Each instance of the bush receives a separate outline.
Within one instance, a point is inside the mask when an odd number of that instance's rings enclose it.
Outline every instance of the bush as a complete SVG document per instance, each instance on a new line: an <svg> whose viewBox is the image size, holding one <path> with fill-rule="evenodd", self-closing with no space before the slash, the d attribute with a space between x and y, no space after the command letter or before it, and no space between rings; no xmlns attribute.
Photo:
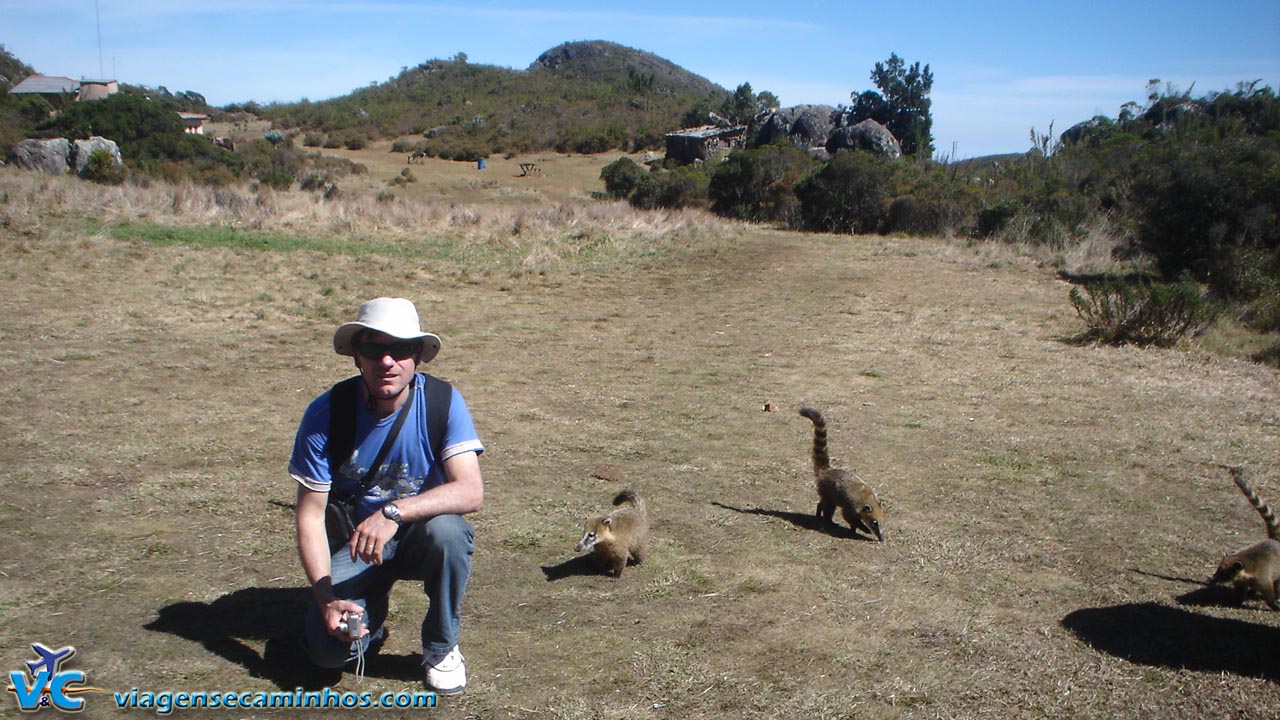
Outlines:
<svg viewBox="0 0 1280 720"><path fill-rule="evenodd" d="M102 184L118 185L123 182L124 178L123 168L117 166L115 157L109 151L98 149L91 152L83 169L80 174L81 178Z"/></svg>
<svg viewBox="0 0 1280 720"><path fill-rule="evenodd" d="M861 151L840 151L826 166L797 185L795 193L800 205L801 224L807 229L820 232L852 233L872 233L878 231L885 220L892 173L890 160Z"/></svg>
<svg viewBox="0 0 1280 720"><path fill-rule="evenodd" d="M628 157L623 157L605 166L599 174L605 185L606 194L613 199L626 199L630 197L639 182L640 177L648 173L647 171Z"/></svg>
<svg viewBox="0 0 1280 720"><path fill-rule="evenodd" d="M732 152L725 162L716 167L710 179L707 191L712 211L719 215L755 222L778 221L790 225L798 208L793 187L817 163L806 152L792 146L767 146L758 149Z"/></svg>
<svg viewBox="0 0 1280 720"><path fill-rule="evenodd" d="M1189 273L1194 279L1207 283L1220 296L1245 300L1255 298L1259 289L1271 283L1255 274L1266 270L1275 273L1278 268L1265 260L1280 248L1280 142L1264 137L1244 136L1212 143L1170 140L1153 146L1142 173L1135 179L1131 202L1137 219L1136 244L1154 258L1162 274L1167 278Z"/></svg>
<svg viewBox="0 0 1280 720"><path fill-rule="evenodd" d="M990 207L984 208L978 211L976 233L979 238L989 238L1002 232L1009 224L1022 210L1021 204L1014 200L1003 200Z"/></svg>
<svg viewBox="0 0 1280 720"><path fill-rule="evenodd" d="M902 233L910 235L936 235L941 233L943 229L940 215L936 208L922 203L914 197L909 195L895 198L889 206L884 230L888 233Z"/></svg>
<svg viewBox="0 0 1280 720"><path fill-rule="evenodd" d="M75 139L86 139L93 135L101 136L115 141L126 159L144 156L138 150L138 141L156 136L180 137L185 134L183 122L174 110L161 103L149 101L143 97L121 92L93 102L72 103L58 115L39 127L44 134Z"/></svg>
<svg viewBox="0 0 1280 720"><path fill-rule="evenodd" d="M1141 281L1133 283L1118 279L1109 279L1071 288L1070 302L1089 327L1083 338L1111 344L1153 345L1163 347L1172 346L1189 333L1198 332L1212 322L1217 312L1207 300L1196 283L1187 280L1171 283Z"/></svg>
<svg viewBox="0 0 1280 720"><path fill-rule="evenodd" d="M706 201L709 176L704 170L691 165L678 167L674 170L655 173L646 173L638 177L636 185L629 199L631 205L641 209L669 208L673 209L703 205Z"/></svg>

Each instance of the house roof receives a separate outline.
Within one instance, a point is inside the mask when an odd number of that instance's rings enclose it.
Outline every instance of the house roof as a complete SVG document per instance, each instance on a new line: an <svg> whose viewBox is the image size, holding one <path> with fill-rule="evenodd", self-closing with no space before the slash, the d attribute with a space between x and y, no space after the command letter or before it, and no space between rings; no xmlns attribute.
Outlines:
<svg viewBox="0 0 1280 720"><path fill-rule="evenodd" d="M190 121L200 121L209 120L210 116L206 114L179 111L178 113L183 120Z"/></svg>
<svg viewBox="0 0 1280 720"><path fill-rule="evenodd" d="M67 93L74 94L79 91L80 83L70 78L57 76L30 75L9 90L10 94L50 94Z"/></svg>
<svg viewBox="0 0 1280 720"><path fill-rule="evenodd" d="M721 127L712 125L689 128L682 129L671 133L667 133L666 137L675 137L703 139L731 135L740 134L746 130L746 126L740 125L725 127Z"/></svg>

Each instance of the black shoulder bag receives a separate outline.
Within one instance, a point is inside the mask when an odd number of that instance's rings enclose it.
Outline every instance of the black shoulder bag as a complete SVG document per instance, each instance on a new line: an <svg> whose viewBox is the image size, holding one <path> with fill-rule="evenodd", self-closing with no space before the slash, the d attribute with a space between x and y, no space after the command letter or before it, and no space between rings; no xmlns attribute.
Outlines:
<svg viewBox="0 0 1280 720"><path fill-rule="evenodd" d="M402 426L413 406L416 382L409 385L409 394L375 459L358 482L356 492L341 499L330 496L325 517L326 531L332 544L346 544L355 530L355 505L366 492L398 436ZM331 390L330 413L330 430L326 445L332 477L349 459L354 449L354 440L359 382L362 378L358 375L335 384ZM428 437L434 458L440 457L453 389L447 382L424 373L428 405Z"/></svg>

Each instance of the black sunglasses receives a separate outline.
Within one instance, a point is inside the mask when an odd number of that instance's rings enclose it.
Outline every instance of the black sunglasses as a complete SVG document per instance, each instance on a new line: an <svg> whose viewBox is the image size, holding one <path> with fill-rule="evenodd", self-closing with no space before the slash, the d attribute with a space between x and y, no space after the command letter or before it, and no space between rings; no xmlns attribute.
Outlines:
<svg viewBox="0 0 1280 720"><path fill-rule="evenodd" d="M417 354L421 346L421 341L400 341L402 342L388 343L362 342L357 345L355 349L364 358L377 361L388 355L394 360L399 361L407 359Z"/></svg>

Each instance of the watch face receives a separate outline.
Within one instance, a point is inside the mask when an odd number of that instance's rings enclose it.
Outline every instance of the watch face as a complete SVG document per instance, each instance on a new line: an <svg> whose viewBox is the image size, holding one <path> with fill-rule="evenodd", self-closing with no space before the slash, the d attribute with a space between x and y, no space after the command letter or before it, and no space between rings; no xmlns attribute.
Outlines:
<svg viewBox="0 0 1280 720"><path fill-rule="evenodd" d="M397 506L389 503L389 504L383 506L382 513L384 516L397 522L400 522L400 513Z"/></svg>

